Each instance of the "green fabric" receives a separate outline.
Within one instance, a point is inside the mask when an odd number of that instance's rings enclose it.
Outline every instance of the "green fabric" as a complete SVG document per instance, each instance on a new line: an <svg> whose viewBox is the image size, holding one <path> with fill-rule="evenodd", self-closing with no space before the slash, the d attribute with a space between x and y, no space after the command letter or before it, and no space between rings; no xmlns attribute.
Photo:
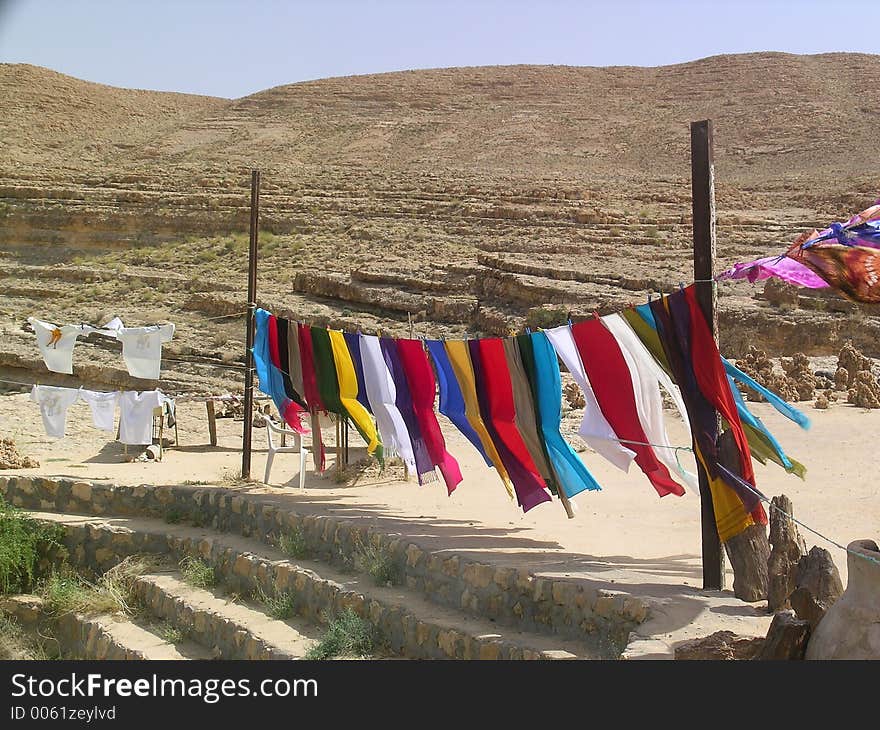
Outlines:
<svg viewBox="0 0 880 730"><path fill-rule="evenodd" d="M763 433L749 424L742 423L746 435L750 451L753 457L765 465L769 460L781 466L789 473L794 474L802 479L805 479L806 471L806 467L789 455L788 458L792 468L786 468L779 457L772 445Z"/></svg>
<svg viewBox="0 0 880 730"><path fill-rule="evenodd" d="M621 314L645 346L651 353L664 370L671 376L670 367L658 335L657 330L651 327L639 313L633 309L627 308L622 311Z"/></svg>
<svg viewBox="0 0 880 730"><path fill-rule="evenodd" d="M332 347L328 330L318 327L310 326L317 382L320 398L328 411L348 418L348 413L340 399L339 389L334 358L332 352Z"/></svg>

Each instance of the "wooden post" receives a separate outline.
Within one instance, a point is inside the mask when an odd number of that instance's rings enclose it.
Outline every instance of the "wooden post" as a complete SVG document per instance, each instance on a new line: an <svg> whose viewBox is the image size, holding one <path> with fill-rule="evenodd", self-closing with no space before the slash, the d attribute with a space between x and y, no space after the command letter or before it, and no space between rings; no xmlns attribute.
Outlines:
<svg viewBox="0 0 880 730"><path fill-rule="evenodd" d="M711 120L691 122L691 152L694 274L697 299L712 329L714 337L718 342L718 324L716 310L717 297L714 280L716 245L716 215L714 189L714 159L712 125ZM701 509L703 590L721 590L724 586L724 560L716 524L708 477L698 460L698 468ZM720 421L717 417L712 439L717 441L720 431Z"/></svg>
<svg viewBox="0 0 880 730"><path fill-rule="evenodd" d="M211 446L217 446L216 418L214 402L209 399L205 401L209 430L209 438Z"/></svg>
<svg viewBox="0 0 880 730"><path fill-rule="evenodd" d="M244 420L242 456L242 479L250 480L251 455L253 420L253 404L254 400L253 385L254 362L253 351L255 322L254 317L256 305L257 263L259 215L260 170L251 170L250 234L248 268L248 310L246 330L246 363L244 393Z"/></svg>

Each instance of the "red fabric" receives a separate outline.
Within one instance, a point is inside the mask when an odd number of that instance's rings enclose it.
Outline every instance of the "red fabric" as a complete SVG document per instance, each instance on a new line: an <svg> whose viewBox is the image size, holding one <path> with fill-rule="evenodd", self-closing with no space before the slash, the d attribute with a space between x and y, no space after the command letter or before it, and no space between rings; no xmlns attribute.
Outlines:
<svg viewBox="0 0 880 730"><path fill-rule="evenodd" d="M313 449L317 450L319 471L324 472L326 464L326 457L317 412L327 410L320 399L315 369L310 327L298 323L297 328L300 347L301 363L303 382L304 397L312 415L312 429Z"/></svg>
<svg viewBox="0 0 880 730"><path fill-rule="evenodd" d="M304 396L311 412L327 410L321 399L318 390L310 328L302 324L298 324L298 330L303 378Z"/></svg>
<svg viewBox="0 0 880 730"><path fill-rule="evenodd" d="M439 468L447 487L449 495L463 479L457 460L449 454L434 411L434 404L436 392L436 383L433 371L422 343L418 340L400 339L396 344L409 388L414 411L431 460Z"/></svg>
<svg viewBox="0 0 880 730"><path fill-rule="evenodd" d="M751 485L756 486L755 478L748 441L743 429L717 345L696 297L695 287L691 285L683 290L691 314L691 359L698 386L706 399L710 401L728 423L739 452L743 479ZM753 518L761 524L767 524L767 515L760 501L751 513Z"/></svg>
<svg viewBox="0 0 880 730"><path fill-rule="evenodd" d="M284 403L279 409L279 415L289 426L299 433L303 434L309 431L301 422L300 414L306 412L301 406L285 396ZM271 362L270 367L274 366L281 373L281 365L277 327L277 318L271 314L268 319L267 337Z"/></svg>
<svg viewBox="0 0 880 730"><path fill-rule="evenodd" d="M487 396L492 426L508 451L522 469L508 470L512 477L520 470L524 478L512 479L521 505L527 510L536 503L550 499L545 490L546 484L541 476L527 447L515 423L515 406L511 378L502 340L497 337L477 340Z"/></svg>
<svg viewBox="0 0 880 730"><path fill-rule="evenodd" d="M649 441L640 422L630 373L625 359L613 334L597 318L574 324L571 329L578 351L602 412L617 437L623 441L625 446L636 453L635 461L661 497L670 494L683 495L686 490L672 479L665 465L658 460L651 446L646 445Z"/></svg>
<svg viewBox="0 0 880 730"><path fill-rule="evenodd" d="M269 346L270 358L273 365L280 371L281 367L277 329L277 319L274 315L270 315L268 319L268 326L267 333Z"/></svg>

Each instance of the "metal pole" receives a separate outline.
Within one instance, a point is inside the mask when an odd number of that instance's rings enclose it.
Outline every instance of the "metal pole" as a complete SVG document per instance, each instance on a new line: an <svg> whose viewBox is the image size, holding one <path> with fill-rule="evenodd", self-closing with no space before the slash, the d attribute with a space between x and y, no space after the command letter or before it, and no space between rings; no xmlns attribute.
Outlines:
<svg viewBox="0 0 880 730"><path fill-rule="evenodd" d="M246 362L244 396L244 422L242 456L242 479L246 480L250 479L254 395L253 388L254 359L253 354L256 300L259 213L260 170L251 170L250 232L248 270L248 307L246 337Z"/></svg>
<svg viewBox="0 0 880 730"><path fill-rule="evenodd" d="M712 329L714 338L718 342L718 324L716 308L717 294L713 280L714 275L716 248L716 213L714 191L714 158L712 124L711 120L691 122L692 213L693 217L694 275L697 299ZM708 477L698 459L698 468L701 510L703 588L707 590L721 590L724 585L724 560L717 528ZM720 419L717 415L712 439L717 440L720 432Z"/></svg>

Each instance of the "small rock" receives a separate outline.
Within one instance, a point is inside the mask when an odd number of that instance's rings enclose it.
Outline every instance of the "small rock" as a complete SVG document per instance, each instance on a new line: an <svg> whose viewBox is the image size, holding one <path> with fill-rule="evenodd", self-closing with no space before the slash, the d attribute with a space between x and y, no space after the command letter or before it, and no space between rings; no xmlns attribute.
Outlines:
<svg viewBox="0 0 880 730"><path fill-rule="evenodd" d="M718 631L708 636L683 642L674 648L674 656L675 660L750 660L758 656L762 649L765 639L761 637L746 637L740 636L730 631Z"/></svg>

